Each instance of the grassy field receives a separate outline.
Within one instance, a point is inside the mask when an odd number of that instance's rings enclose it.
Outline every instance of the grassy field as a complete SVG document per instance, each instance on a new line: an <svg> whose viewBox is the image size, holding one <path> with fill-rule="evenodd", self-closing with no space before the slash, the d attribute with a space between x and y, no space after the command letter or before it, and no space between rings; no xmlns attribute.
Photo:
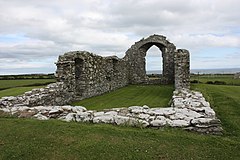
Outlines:
<svg viewBox="0 0 240 160"><path fill-rule="evenodd" d="M197 80L203 83L205 83L209 81L223 81L227 83L225 84L232 85L240 85L240 79L236 79L232 78L235 76L231 75L213 75L210 74L206 75L191 75L191 80Z"/></svg>
<svg viewBox="0 0 240 160"><path fill-rule="evenodd" d="M40 121L28 119L19 119L10 117L0 118L0 159L89 159L218 159L239 159L240 155L240 101L240 86L195 84L192 88L203 92L210 102L216 111L218 116L222 121L224 129L224 136L201 135L196 133L187 132L180 129L164 128L156 130L152 129L144 129L98 124L88 124L71 122L69 123L55 120L45 121Z"/></svg>
<svg viewBox="0 0 240 160"><path fill-rule="evenodd" d="M191 86L193 89L201 91L211 104L214 108L215 112L217 113L221 120L226 130L226 134L235 135L233 136L238 136L238 137L240 141L240 90L240 86L217 85L198 84L197 86L196 84Z"/></svg>
<svg viewBox="0 0 240 160"><path fill-rule="evenodd" d="M137 105L144 106L142 105L147 105L150 107L165 107L169 106L169 102L170 102L173 90L173 86L171 85L162 86L156 85L148 85L150 86L142 85L131 85L117 90L113 92L104 94L100 96L90 98L77 102L73 103L73 105L77 105L84 106L88 109L92 109L97 110L111 108L125 107Z"/></svg>
<svg viewBox="0 0 240 160"><path fill-rule="evenodd" d="M224 130L224 136L203 135L185 131L176 128L146 129L135 128L102 124L94 124L70 122L69 123L56 120L41 121L30 119L22 119L6 116L0 113L0 159L6 160L17 159L51 159L55 160L68 159L163 159L207 159L212 160L239 159L240 153L240 86L222 85L193 84L192 89L201 91L210 102L222 123ZM108 103L112 103L112 105L127 106L133 105L128 102L134 102L134 105L143 105L144 102L152 103L151 107L155 107L154 104L158 105L158 103L165 106L168 102L171 95L166 96L164 93L170 94L173 88L170 86L129 86L107 94L89 99L83 102L91 108L95 109L102 108ZM130 96L129 100L126 96ZM161 100L165 101L163 104Z"/></svg>
<svg viewBox="0 0 240 160"><path fill-rule="evenodd" d="M53 79L27 79L25 80L0 80L0 90L12 88L19 87L33 86L37 86L44 85L55 82L55 80Z"/></svg>
<svg viewBox="0 0 240 160"><path fill-rule="evenodd" d="M218 136L202 135L194 133L190 133L177 129L166 128L157 130L149 129L143 129L123 127L116 127L111 125L95 124L68 123L54 120L55 121L41 121L26 119L16 120L18 119L2 118L1 121L2 125L0 127L0 159L8 160L15 159L54 159L58 160L65 159L218 159L238 159L240 155L239 151L240 147L239 141L231 137L227 136L222 137Z"/></svg>
<svg viewBox="0 0 240 160"><path fill-rule="evenodd" d="M2 90L0 90L0 98L6 96L15 96L20 95L35 88L41 88L45 86L31 86L29 87L19 87L13 88Z"/></svg>
<svg viewBox="0 0 240 160"><path fill-rule="evenodd" d="M25 79L53 79L55 78L54 73L51 73L47 74L28 74L12 75L0 75L0 80L10 80Z"/></svg>
<svg viewBox="0 0 240 160"><path fill-rule="evenodd" d="M55 82L55 80L53 79L28 79L24 80L0 80L0 98L6 96L15 96L23 94L24 92L29 91L35 88L39 88L43 87L48 84L51 83Z"/></svg>

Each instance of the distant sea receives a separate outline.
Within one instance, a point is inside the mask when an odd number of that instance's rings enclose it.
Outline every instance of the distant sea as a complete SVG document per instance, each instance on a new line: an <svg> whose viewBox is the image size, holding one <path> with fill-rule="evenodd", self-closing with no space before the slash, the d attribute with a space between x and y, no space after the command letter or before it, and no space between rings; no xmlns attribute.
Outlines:
<svg viewBox="0 0 240 160"><path fill-rule="evenodd" d="M190 72L195 74L199 74L197 73L202 74L233 74L239 72L240 72L240 68L223 68L221 69L190 69ZM146 71L148 75L149 74L162 74L162 70L156 70L152 71Z"/></svg>

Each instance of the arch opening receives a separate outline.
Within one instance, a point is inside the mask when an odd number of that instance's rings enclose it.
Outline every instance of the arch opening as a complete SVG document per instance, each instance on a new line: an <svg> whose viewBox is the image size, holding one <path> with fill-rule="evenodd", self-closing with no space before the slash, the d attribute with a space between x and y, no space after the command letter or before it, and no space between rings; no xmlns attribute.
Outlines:
<svg viewBox="0 0 240 160"><path fill-rule="evenodd" d="M142 57L144 62L142 63L143 65L144 71L145 83L150 84L161 84L162 82L164 70L165 63L164 65L165 57L163 57L167 54L164 54L166 50L166 48L163 44L150 42L143 45L139 48L139 51Z"/></svg>
<svg viewBox="0 0 240 160"><path fill-rule="evenodd" d="M125 59L126 59L129 65L129 83L134 84L148 83L150 79L146 76L145 59L147 52L153 45L160 49L162 54L162 60L160 60L159 63L162 61L162 76L160 82L158 80L158 83L163 84L173 84L174 82L174 54L176 50L176 49L175 45L166 40L166 37L159 35L153 35L149 37L145 39L145 38L137 42L128 49L124 58Z"/></svg>
<svg viewBox="0 0 240 160"><path fill-rule="evenodd" d="M163 56L162 51L156 46L154 45L152 46L147 50L145 58L145 64L146 74L148 78L153 79L160 79L162 74L163 64Z"/></svg>

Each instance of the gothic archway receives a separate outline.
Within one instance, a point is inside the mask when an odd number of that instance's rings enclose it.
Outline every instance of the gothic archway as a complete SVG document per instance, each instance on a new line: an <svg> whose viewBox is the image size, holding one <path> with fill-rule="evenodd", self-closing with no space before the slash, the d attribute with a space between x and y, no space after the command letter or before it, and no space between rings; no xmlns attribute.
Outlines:
<svg viewBox="0 0 240 160"><path fill-rule="evenodd" d="M162 73L163 61L162 51L156 46L154 45L148 49L146 53L145 60L146 64L145 62L145 67L146 73L149 78L160 78Z"/></svg>
<svg viewBox="0 0 240 160"><path fill-rule="evenodd" d="M143 39L137 42L128 49L124 58L127 62L127 63L129 70L129 81L131 84L135 84L144 83L147 81L145 65L145 59L148 49L154 45L158 47L161 50L163 59L163 67L162 78L161 83L166 84L173 84L174 82L174 54L176 50L176 49L175 45L166 40L166 37L159 35L153 35L145 39Z"/></svg>

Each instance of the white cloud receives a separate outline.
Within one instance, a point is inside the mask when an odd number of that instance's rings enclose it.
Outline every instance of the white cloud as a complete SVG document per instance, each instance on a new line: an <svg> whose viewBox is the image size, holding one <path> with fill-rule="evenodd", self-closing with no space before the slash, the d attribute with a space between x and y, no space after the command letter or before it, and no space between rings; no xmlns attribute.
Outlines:
<svg viewBox="0 0 240 160"><path fill-rule="evenodd" d="M12 41L8 41L4 38L0 38L0 56L0 60L4 58L10 58L13 60L25 60L26 64L35 59L40 59L42 62L49 57L56 59L58 55L71 50L87 50L105 56L115 54L119 56L123 56L125 51L136 41L152 34L163 34L179 48L184 48L189 49L193 58L193 64L198 62L193 56L200 54L200 51L209 47L214 47L239 48L240 44L240 30L239 26L240 22L240 13L239 11L240 1L236 0L221 1L215 0L170 0L166 1L162 0L128 0L124 1L120 0L80 0L53 0L49 1L29 0L13 0L9 1L0 1L0 37L3 37L7 35L21 36ZM231 62L225 63L225 67L238 65L240 60L239 57ZM5 65L0 72L7 70L7 62L2 61ZM48 62L47 66L54 69L53 62ZM218 58L218 61L224 60L224 56ZM206 65L212 66L209 61ZM49 72L54 72L54 70L49 70ZM20 66L16 64L16 68Z"/></svg>
<svg viewBox="0 0 240 160"><path fill-rule="evenodd" d="M172 36L171 40L178 46L176 47L181 47L190 48L195 51L196 50L198 50L202 48L213 47L230 47L228 48L235 47L239 47L240 45L240 37L237 35L221 35L207 34L203 34L189 35L183 34L185 35L180 35Z"/></svg>

